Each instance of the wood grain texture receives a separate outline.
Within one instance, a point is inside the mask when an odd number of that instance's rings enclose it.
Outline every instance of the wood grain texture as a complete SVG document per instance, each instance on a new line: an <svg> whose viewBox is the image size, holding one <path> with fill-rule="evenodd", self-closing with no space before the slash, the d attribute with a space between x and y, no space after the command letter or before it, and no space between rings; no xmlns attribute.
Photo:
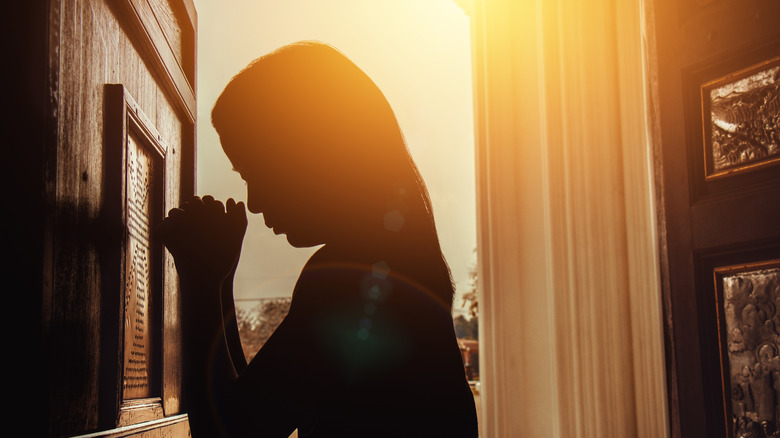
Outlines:
<svg viewBox="0 0 780 438"><path fill-rule="evenodd" d="M181 1L167 0L148 0L150 6L168 44L190 84L194 84L194 53L187 49L193 46L195 30L193 23L190 19L185 5Z"/></svg>
<svg viewBox="0 0 780 438"><path fill-rule="evenodd" d="M163 106L158 109L156 126L169 146L166 156L165 183L163 214L167 214L169 210L179 206L182 200L181 193L182 185L189 186L191 182L183 182L184 174L182 158L184 150L189 151L194 149L192 138L188 141L184 135L185 131L193 129L187 122L183 124L178 120L174 111L170 106ZM180 345L181 335L179 315L181 310L179 297L178 278L172 256L164 250L163 259L164 278L163 317L163 344L176 346ZM180 412L180 395L182 362L180 349L176 348L163 348L163 377L162 400L166 414Z"/></svg>
<svg viewBox="0 0 780 438"><path fill-rule="evenodd" d="M159 399L156 398L144 400L145 399L128 401L121 407L119 417L117 424L119 428L137 425L163 419L164 415L163 409Z"/></svg>
<svg viewBox="0 0 780 438"><path fill-rule="evenodd" d="M160 420L148 422L131 426L127 426L110 430L87 434L77 436L73 438L131 438L159 438L190 437L188 420L186 415L176 415Z"/></svg>
<svg viewBox="0 0 780 438"><path fill-rule="evenodd" d="M166 168L166 207L179 202L182 151L194 149L193 137L184 134L194 129L193 123L169 90L166 77L160 74L132 25L112 1L74 1L53 2L58 8L59 23L52 25L60 30L56 58L57 129L56 168L47 181L51 186L52 223L50 240L52 276L50 294L44 305L44 326L50 347L48 358L51 386L49 394L49 434L57 436L79 434L116 428L116 401L106 399L100 380L103 355L116 354L102 349L104 336L116 334L115 321L104 305L106 297L119 292L120 287L108 273L118 268L119 259L115 254L122 238L122 223L109 211L116 200L107 196L107 182L120 177L111 170L105 127L106 110L105 83L123 83L175 153ZM165 382L165 416L179 413L180 380L176 378L178 342L176 305L166 317L166 374L175 377ZM172 293L165 300L176 301L176 281L169 279L165 285ZM168 259L166 265L171 273L173 266Z"/></svg>
<svg viewBox="0 0 780 438"><path fill-rule="evenodd" d="M154 71L163 78L164 89L169 93L172 100L191 122L195 120L197 112L193 83L194 79L194 53L191 67L193 71L188 75L179 63L151 6L147 0L127 0L119 3L117 8L137 36L136 41L141 51L145 52L146 57L150 62Z"/></svg>

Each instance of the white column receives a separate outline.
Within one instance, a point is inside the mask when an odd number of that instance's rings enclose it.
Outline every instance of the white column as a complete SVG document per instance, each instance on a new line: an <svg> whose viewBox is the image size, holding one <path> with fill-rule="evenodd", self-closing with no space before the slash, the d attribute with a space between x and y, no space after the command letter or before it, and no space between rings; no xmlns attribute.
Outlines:
<svg viewBox="0 0 780 438"><path fill-rule="evenodd" d="M486 437L663 437L667 434L662 327L649 147L646 132L640 3L602 0L574 1L536 0L532 1L484 0L475 14L475 68L477 108L479 241L482 270L482 435Z"/></svg>

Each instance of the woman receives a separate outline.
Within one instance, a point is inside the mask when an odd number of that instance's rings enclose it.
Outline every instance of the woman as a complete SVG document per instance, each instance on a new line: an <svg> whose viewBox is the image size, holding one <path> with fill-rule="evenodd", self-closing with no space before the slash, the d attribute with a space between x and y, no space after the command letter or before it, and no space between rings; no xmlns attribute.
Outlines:
<svg viewBox="0 0 780 438"><path fill-rule="evenodd" d="M229 82L212 111L212 121L227 156L247 184L247 206L251 213L263 213L265 224L297 247L324 245L307 261L294 290L289 314L249 365L243 362L232 313L232 280L247 222L243 204L228 200L225 206L210 197L196 198L171 211L161 227L161 238L175 258L182 288L182 320L185 361L184 384L193 436L287 436L298 427L300 437L409 436L475 437L477 433L475 408L452 325L451 310L453 289L448 267L442 255L425 186L409 154L391 108L374 82L340 52L324 44L308 42L290 45L256 60Z"/></svg>

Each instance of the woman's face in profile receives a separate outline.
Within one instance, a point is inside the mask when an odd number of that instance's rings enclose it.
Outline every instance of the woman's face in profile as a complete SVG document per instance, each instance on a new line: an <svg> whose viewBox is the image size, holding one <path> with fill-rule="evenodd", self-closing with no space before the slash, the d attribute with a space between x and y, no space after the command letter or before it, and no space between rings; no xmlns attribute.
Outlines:
<svg viewBox="0 0 780 438"><path fill-rule="evenodd" d="M247 188L247 209L252 213L262 213L266 226L273 230L275 234L285 234L289 243L295 247L309 247L327 243L333 233L329 232L332 213L315 187L311 186L310 178L300 174L295 163L282 163L272 160L263 160L256 156L244 157L235 151L248 150L228 144L225 150L232 151L227 154L235 169L245 181Z"/></svg>

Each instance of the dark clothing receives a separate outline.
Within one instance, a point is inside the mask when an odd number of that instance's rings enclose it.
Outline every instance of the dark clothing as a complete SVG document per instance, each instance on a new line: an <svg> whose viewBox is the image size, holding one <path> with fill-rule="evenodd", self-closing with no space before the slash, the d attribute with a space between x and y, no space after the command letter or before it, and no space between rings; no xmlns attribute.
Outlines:
<svg viewBox="0 0 780 438"><path fill-rule="evenodd" d="M240 377L236 385L242 392L239 398L246 402L244 414L265 424L257 424L256 428L266 433L270 423L281 423L277 436L287 437L297 426L300 437L477 437L477 425L474 401L466 379L461 355L455 337L449 303L444 303L424 286L425 280L407 277L393 268L402 264L368 255L346 257L322 247L307 263L295 287L289 314Z"/></svg>

